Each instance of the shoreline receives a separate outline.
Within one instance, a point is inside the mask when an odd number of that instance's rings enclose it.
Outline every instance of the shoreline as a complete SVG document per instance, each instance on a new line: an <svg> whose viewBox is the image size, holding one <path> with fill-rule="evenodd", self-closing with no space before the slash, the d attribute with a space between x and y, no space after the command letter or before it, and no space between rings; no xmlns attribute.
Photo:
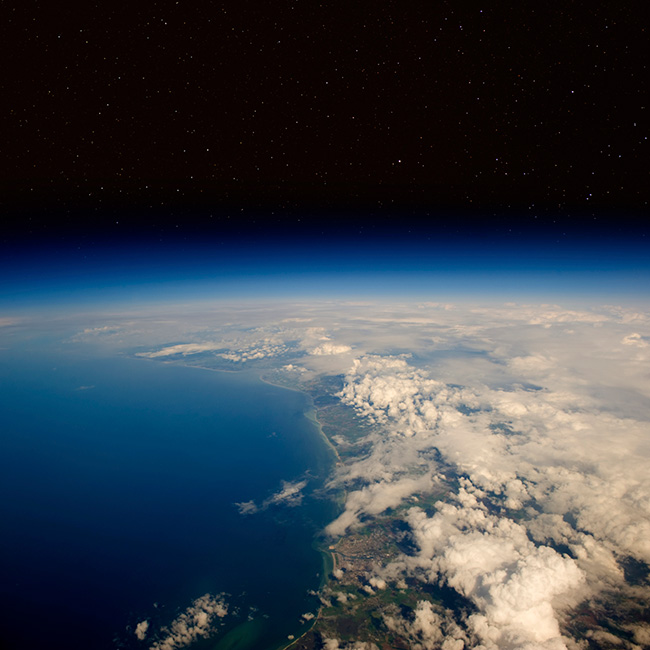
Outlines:
<svg viewBox="0 0 650 650"><path fill-rule="evenodd" d="M334 454L336 458L336 466L343 464L339 454L336 448L332 442L324 432L322 425L318 417L318 412L312 402L312 407L310 411L305 412L305 416L312 422L314 423L318 430L322 438L325 440L326 444Z"/></svg>
<svg viewBox="0 0 650 650"><path fill-rule="evenodd" d="M259 373L258 377L262 382L267 384L271 386L277 387L282 389L305 394L309 394L304 391L298 388L294 388L282 385L282 384L275 383L265 378ZM231 371L234 372L239 372L237 371Z"/></svg>
<svg viewBox="0 0 650 650"><path fill-rule="evenodd" d="M315 425L320 435L324 440L327 447L335 454L337 465L342 464L342 461L336 448L330 439L323 431L322 424L318 418L318 409L314 406L312 398L312 404L311 409L305 412L305 417ZM304 394L311 398L308 392L305 391L298 388L287 387L273 382L259 375L259 378L262 382L272 386Z"/></svg>
<svg viewBox="0 0 650 650"><path fill-rule="evenodd" d="M330 582L328 575L336 570L337 566L337 553L336 548L341 540L343 538L339 538L335 543L331 545L326 549L319 549L324 557L324 570L321 588ZM309 633L311 632L318 622L322 615L325 606L322 602L318 609L316 616L312 619L308 628L299 636L292 640L286 645L281 646L278 650L287 650L296 644ZM331 570L327 570L326 562L328 557L329 557L331 564Z"/></svg>

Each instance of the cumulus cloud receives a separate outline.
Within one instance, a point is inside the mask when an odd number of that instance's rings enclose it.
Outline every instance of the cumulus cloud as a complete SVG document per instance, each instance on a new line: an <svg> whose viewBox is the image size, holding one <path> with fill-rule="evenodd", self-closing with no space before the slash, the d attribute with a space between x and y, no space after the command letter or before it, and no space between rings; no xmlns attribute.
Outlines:
<svg viewBox="0 0 650 650"><path fill-rule="evenodd" d="M445 312L446 323L430 339L435 346L463 345L458 352L431 365L415 364L405 355L366 354L357 358L347 372L339 398L372 426L363 442L369 453L340 467L331 485L348 487L344 512L327 528L335 536L365 520L433 488L441 478L457 477L459 490L431 516L416 508L404 517L420 550L414 557L404 556L382 571L382 580L397 580L406 575L447 584L472 603L476 611L457 624L462 632L451 639L475 638L486 648L523 647L565 648L568 642L561 632L562 614L584 598L608 590L627 589L619 558L628 556L650 563L650 497L648 423L650 419L650 385L641 354L650 339L644 330L629 334L630 313L565 309L555 306L509 306ZM450 618L423 605L413 620L391 616L390 624L416 647L439 647L438 630L453 625ZM637 328L649 321L637 314L632 320ZM570 556L555 550L561 546Z"/></svg>
<svg viewBox="0 0 650 650"><path fill-rule="evenodd" d="M214 632L214 624L217 619L224 618L228 613L228 607L222 595L217 596L206 594L196 600L167 627L160 630L159 639L150 646L150 650L174 650L187 647L199 639L209 637Z"/></svg>
<svg viewBox="0 0 650 650"><path fill-rule="evenodd" d="M414 610L412 618L405 618L398 613L397 608L393 608L393 612L383 615L384 622L388 628L409 642L409 647L413 650L463 650L467 641L467 637L459 626L454 622L450 612L446 612L443 616L436 612L429 601L419 601Z"/></svg>
<svg viewBox="0 0 650 650"><path fill-rule="evenodd" d="M528 539L525 528L507 518L489 515L476 500L470 507L471 500L465 496L460 505L444 504L432 518L416 507L409 512L408 520L421 553L410 561L411 567L422 572L426 580L435 581L440 575L446 583L475 604L479 611L469 617L469 627L487 648L501 648L532 644L552 644L559 648L564 647L554 606L561 602L576 604L585 575L573 560L546 546L536 546Z"/></svg>
<svg viewBox="0 0 650 650"><path fill-rule="evenodd" d="M310 350L310 354L318 356L335 355L342 354L350 351L351 347L347 345L336 344L331 342L325 342L317 347Z"/></svg>
<svg viewBox="0 0 650 650"><path fill-rule="evenodd" d="M287 364L282 367L282 369L289 372L298 373L305 373L307 372L306 368L293 364Z"/></svg>
<svg viewBox="0 0 650 650"><path fill-rule="evenodd" d="M640 624L633 624L628 627L632 632L634 636L634 641L640 645L645 646L650 646L650 625L646 623L642 623Z"/></svg>
<svg viewBox="0 0 650 650"><path fill-rule="evenodd" d="M137 638L141 641L145 639L149 625L149 620L143 620L136 625L135 634Z"/></svg>
<svg viewBox="0 0 650 650"><path fill-rule="evenodd" d="M378 439L369 457L343 470L340 478L365 476L370 481L378 480L371 468L381 466L385 476L393 483L392 472L404 470L404 464L392 459L413 457L428 446L434 445L444 458L468 474L476 486L500 494L506 507L516 510L532 499L545 503L550 511L576 511L582 526L604 539L614 538L624 550L650 559L650 547L647 543L650 509L646 501L650 489L642 469L650 452L645 442L646 423L588 410L594 406L583 398L563 391L493 390L484 386L471 389L447 386L425 377L422 371L408 368L405 361L372 359L365 362L355 362L340 398L374 423L386 425L390 431L384 439ZM350 510L372 513L372 505L365 507L356 491L349 496ZM640 507L644 517L633 516ZM612 432L616 432L616 444L612 444ZM583 445L586 435L591 444Z"/></svg>

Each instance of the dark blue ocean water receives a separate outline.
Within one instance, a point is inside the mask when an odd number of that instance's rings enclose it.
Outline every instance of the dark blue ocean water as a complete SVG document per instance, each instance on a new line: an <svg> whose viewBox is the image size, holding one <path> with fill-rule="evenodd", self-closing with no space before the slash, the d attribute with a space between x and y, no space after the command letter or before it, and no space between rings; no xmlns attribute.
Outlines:
<svg viewBox="0 0 650 650"><path fill-rule="evenodd" d="M228 639L239 639L241 649L274 647L302 629L300 614L316 611L317 601L306 592L319 587L323 560L312 544L315 534L334 516L332 504L317 493L333 460L313 424L304 415L311 405L306 395L262 383L254 374L221 373L123 357L91 356L74 347L23 343L19 349L0 349L0 490L2 526L0 541L0 648L92 649L149 647L135 639L133 628L139 620L151 620L151 630L168 623L197 597L224 592L234 614L227 617L221 636L236 628ZM281 488L281 481L308 480L301 507L274 505L254 515L242 516L233 503L253 500L258 504ZM201 647L217 647L218 637Z"/></svg>

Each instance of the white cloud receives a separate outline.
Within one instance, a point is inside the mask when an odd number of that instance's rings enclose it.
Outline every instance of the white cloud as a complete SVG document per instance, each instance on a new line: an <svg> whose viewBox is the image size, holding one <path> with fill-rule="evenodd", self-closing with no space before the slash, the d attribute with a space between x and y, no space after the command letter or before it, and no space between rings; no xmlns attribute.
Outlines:
<svg viewBox="0 0 650 650"><path fill-rule="evenodd" d="M395 458L413 459L418 451L433 445L462 471L468 474L476 486L502 494L507 508L520 508L531 497L546 504L551 512L577 510L581 525L602 538L613 539L626 551L650 559L649 533L650 507L646 501L650 490L643 468L650 454L646 437L647 425L629 418L618 418L609 413L584 410L595 407L586 398L566 392L515 390L494 390L479 386L473 389L445 386L398 359L356 361L340 397L369 420L385 425L393 435L376 440L372 452L366 459L344 469L339 479L365 477L369 482L378 480L373 467L379 468L385 478L392 481L392 471L403 471L406 465ZM350 505L359 513L359 496L352 492ZM538 372L539 364L526 365L530 372ZM640 509L645 516L640 519L633 514ZM583 444L586 435L590 445Z"/></svg>
<svg viewBox="0 0 650 650"><path fill-rule="evenodd" d="M650 345L646 339L637 333L633 333L626 336L622 339L622 343L626 345L631 345L639 347L644 348L648 347Z"/></svg>
<svg viewBox="0 0 650 650"><path fill-rule="evenodd" d="M274 505L281 505L289 507L295 507L301 504L303 497L302 492L308 483L307 479L297 481L282 481L282 486L280 490L265 499L260 506L256 505L254 501L241 502L233 504L239 509L240 514L246 515L253 514L263 511Z"/></svg>
<svg viewBox="0 0 650 650"><path fill-rule="evenodd" d="M301 480L292 482L288 481L282 481L282 488L276 493L272 495L263 502L263 507L280 504L290 506L295 506L300 504L303 496L302 491L306 486L308 482L307 480Z"/></svg>
<svg viewBox="0 0 650 650"><path fill-rule="evenodd" d="M95 334L112 333L117 331L122 328L116 325L107 325L105 326L96 327L90 328L85 328L82 332L82 334Z"/></svg>
<svg viewBox="0 0 650 650"><path fill-rule="evenodd" d="M339 398L372 426L364 442L370 453L341 467L331 485L349 487L344 511L327 529L335 535L436 485L438 473L461 475L455 503L441 504L433 517L413 509L408 519L421 550L415 559L405 556L380 572L382 579L397 580L410 573L433 582L442 580L474 603L478 611L460 624L487 648L518 647L564 648L570 642L561 635L562 613L588 595L627 589L617 558L631 556L650 563L650 437L650 382L641 349L650 338L644 329L629 335L629 314L515 305L494 309L446 312L447 327L430 339L436 347L462 342L463 349L483 351L479 357L460 353L429 366L416 366L404 356L363 355L349 369ZM422 626L393 617L393 623L413 642L427 648ZM558 544L569 549L573 557L564 556L553 549ZM633 319L639 328L649 321L636 315ZM422 621L435 619L423 610ZM510 517L513 510L519 513L517 523ZM443 615L441 625L451 624Z"/></svg>
<svg viewBox="0 0 650 650"><path fill-rule="evenodd" d="M208 352L214 352L216 356L232 362L244 362L279 356L287 352L287 346L272 339L267 338L257 340L252 344L238 345L239 341L226 341L178 344L164 347L156 351L136 353L136 356L148 358L162 358L177 355L186 356Z"/></svg>
<svg viewBox="0 0 650 650"><path fill-rule="evenodd" d="M336 344L329 342L325 342L317 347L310 350L310 354L318 356L336 355L346 353L350 351L351 347L347 345Z"/></svg>
<svg viewBox="0 0 650 650"><path fill-rule="evenodd" d="M419 601L413 613L413 617L409 619L402 617L396 610L391 613L384 615L383 619L388 629L396 633L405 640L409 642L409 647L413 650L463 650L468 640L461 628L455 623L449 614L441 616L438 612L434 611L432 604L428 601Z"/></svg>
<svg viewBox="0 0 650 650"><path fill-rule="evenodd" d="M360 515L376 515L382 513L388 508L398 506L407 497L415 492L426 491L431 488L432 482L430 475L426 475L418 478L405 478L390 482L386 481L373 484L348 494L344 512L335 520L327 526L326 532L331 535L342 535L349 527L358 525Z"/></svg>
<svg viewBox="0 0 650 650"><path fill-rule="evenodd" d="M260 510L253 500L250 501L237 503L233 504L239 509L240 514L246 515L251 514L255 514Z"/></svg>
<svg viewBox="0 0 650 650"><path fill-rule="evenodd" d="M305 373L307 372L306 368L297 365L291 364L287 364L282 367L282 369L289 372L298 373Z"/></svg>
<svg viewBox="0 0 650 650"><path fill-rule="evenodd" d="M149 620L143 620L137 624L136 628L134 633L139 640L144 640L146 636L149 625Z"/></svg>
<svg viewBox="0 0 650 650"><path fill-rule="evenodd" d="M509 367L517 374L538 375L547 371L555 367L556 363L554 359L539 354L522 357L515 357L508 362Z"/></svg>
<svg viewBox="0 0 650 650"><path fill-rule="evenodd" d="M214 620L227 616L228 608L223 596L214 596L210 594L206 594L197 599L167 627L163 628L160 633L160 638L150 646L150 650L174 650L187 647L199 639L207 637L214 631Z"/></svg>
<svg viewBox="0 0 650 650"><path fill-rule="evenodd" d="M446 583L475 604L479 611L468 619L470 629L489 648L502 648L517 645L554 643L558 648L564 647L554 607L562 603L576 604L585 577L574 560L561 555L547 546L535 546L527 537L525 528L507 518L490 515L476 502L470 507L471 500L465 495L465 503L458 506L445 503L433 517L428 517L418 508L411 509L408 519L421 552L417 557L409 560L413 569L422 573L426 580L435 581L439 574Z"/></svg>
<svg viewBox="0 0 650 650"><path fill-rule="evenodd" d="M628 627L632 632L634 636L634 641L639 644L643 646L650 646L650 625L646 623L641 623L639 624L633 624Z"/></svg>
<svg viewBox="0 0 650 650"><path fill-rule="evenodd" d="M152 352L145 352L137 353L137 356L152 358L157 358L175 355L179 354L183 356L222 349L223 345L218 343L186 343L165 347L160 350Z"/></svg>
<svg viewBox="0 0 650 650"><path fill-rule="evenodd" d="M590 324L602 323L608 320L606 316L592 312L568 310L563 309L557 306L553 306L538 313L530 318L529 323L532 325L546 325L562 323L592 323Z"/></svg>

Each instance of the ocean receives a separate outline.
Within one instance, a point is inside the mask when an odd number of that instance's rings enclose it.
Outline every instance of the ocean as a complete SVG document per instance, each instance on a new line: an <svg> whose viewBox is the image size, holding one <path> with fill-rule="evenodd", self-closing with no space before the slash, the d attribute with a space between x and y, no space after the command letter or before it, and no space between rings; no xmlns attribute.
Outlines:
<svg viewBox="0 0 650 650"><path fill-rule="evenodd" d="M172 621L206 593L221 597L229 609L216 634L191 647L250 650L277 648L307 628L300 616L318 611L318 599L311 593L321 585L324 560L314 544L315 535L335 516L335 504L321 490L334 458L315 425L305 415L312 405L307 395L263 383L254 372L218 372L134 358L82 353L79 347L23 342L19 348L0 349L0 490L2 518L0 545L0 647L8 650L29 648L106 649L148 648ZM136 638L136 625L148 621L145 639Z"/></svg>

